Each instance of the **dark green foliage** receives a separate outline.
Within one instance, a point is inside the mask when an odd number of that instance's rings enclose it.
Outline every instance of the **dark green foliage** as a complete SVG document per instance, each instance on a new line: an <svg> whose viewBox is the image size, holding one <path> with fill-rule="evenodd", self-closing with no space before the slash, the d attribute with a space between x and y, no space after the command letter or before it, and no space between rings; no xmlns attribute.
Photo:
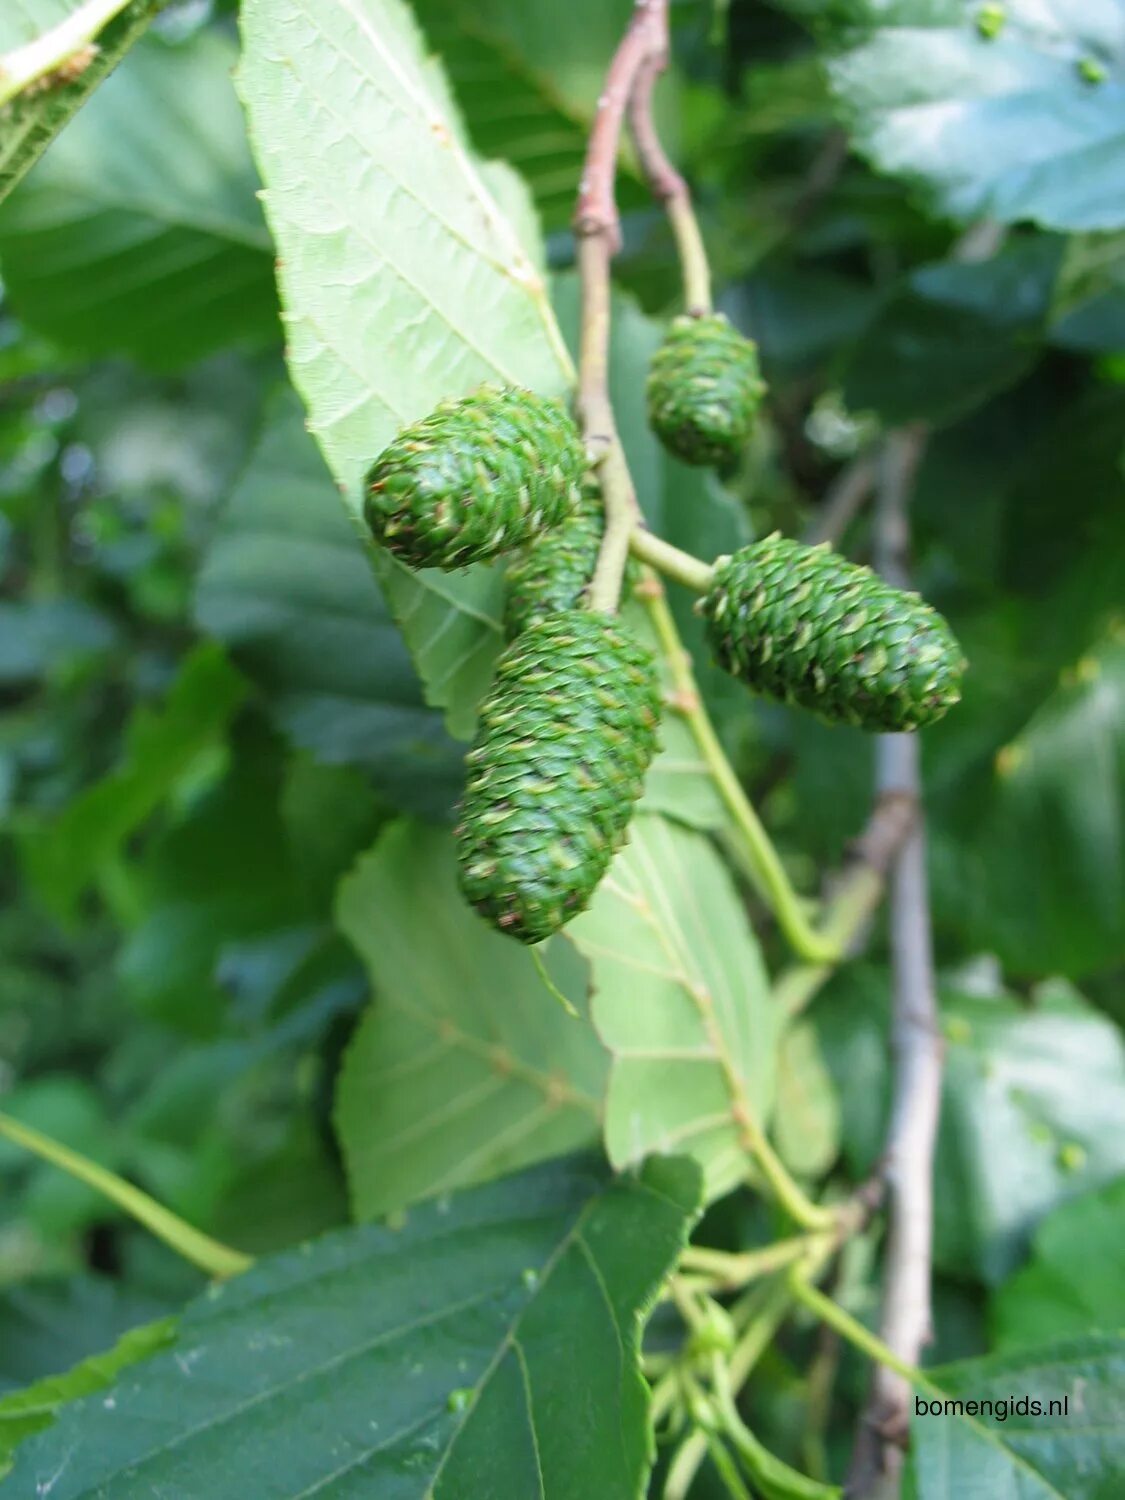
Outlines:
<svg viewBox="0 0 1125 1500"><path fill-rule="evenodd" d="M468 758L470 773L458 836L461 885L468 901L498 928L530 944L547 938L585 907L619 847L656 748L660 700L656 668L650 653L610 618L580 609L534 621L500 656L494 686L482 706L477 740Z"/></svg>
<svg viewBox="0 0 1125 1500"><path fill-rule="evenodd" d="M776 533L717 563L712 587L701 602L711 648L721 666L761 693L807 708L829 720L881 731L913 730L940 719L959 699L964 657L945 620L917 596L893 588L868 569L851 564L824 546L811 549Z"/></svg>
<svg viewBox="0 0 1125 1500"><path fill-rule="evenodd" d="M889 906L807 1011L820 970L788 950L761 892L739 877L766 874L717 775L659 613L638 599L622 623L582 612L601 525L569 407L570 365L581 346L581 280L560 231L572 208L606 70L633 6L604 0L318 0L315 29L278 34L285 0L217 0L175 35L126 39L159 0L128 0L72 83L53 78L0 110L0 1109L133 1183L258 1265L202 1296L204 1275L86 1185L0 1138L0 1489L4 1500L374 1493L409 1500L659 1500L675 1461L688 1500L717 1500L725 1477L707 1457L688 1485L685 1464L714 1411L657 1401L654 1431L638 1343L704 1381L696 1328L655 1302L696 1199L682 1161L704 1168L707 1216L692 1230L699 1250L767 1249L790 1215L748 1181L756 1125L811 1199L829 1206L859 1191L887 1147L896 923ZM1125 1466L1125 47L1105 4L734 4L727 26L683 28L656 101L677 166L698 190L718 307L757 341L771 395L763 398L749 345L686 298L675 237L628 160L616 191L626 234L614 263L607 376L616 425L650 534L698 558L724 557L725 621L690 617L694 594L669 580L668 598L716 730L800 895L845 893L843 905L807 915L818 931L843 935L849 898L832 876L870 815L878 741L786 710L709 660L707 625L752 681L878 726L919 710L912 679L879 701L896 653L946 637L924 606L900 597L920 627L878 656L880 609L837 559L764 545L774 559L743 597L728 556L770 533L836 530L854 469L878 465L882 434L922 422L908 509L915 585L946 604L973 671L962 704L927 736L922 763L944 1058L927 1376L947 1397L1069 1399L1069 1416L914 1413L903 1491L921 1499L1107 1500ZM817 1381L816 1332L796 1303L755 1375L730 1490L824 1498L845 1482L869 1389L870 1360L845 1350L830 1401L806 1433L799 1399ZM845 1309L873 1308L884 1291L886 1262L843 1244L830 1295ZM50 30L60 0L0 1L0 58ZM450 814L507 633L459 859ZM393 546L374 546L362 480L382 451L407 459L374 509ZM442 449L428 423L411 451L398 429L445 402L464 441ZM849 520L835 545L866 561L881 526L878 508ZM647 377L668 365L670 417L658 435ZM661 750L644 775L657 701L648 657L668 697ZM169 1352L152 1348L152 1319L180 1313ZM531 189L548 235L545 250L508 161Z"/></svg>
<svg viewBox="0 0 1125 1500"><path fill-rule="evenodd" d="M587 458L579 431L560 402L520 388L483 387L467 397L444 401L428 416L402 431L381 455L366 478L365 517L376 540L410 566L452 569L489 559L527 543L548 528L558 525L576 505Z"/></svg>
<svg viewBox="0 0 1125 1500"><path fill-rule="evenodd" d="M579 606L594 571L604 530L604 509L599 487L592 481L584 486L579 505L573 516L562 526L536 540L508 570L504 618L505 635L509 641L539 618ZM627 568L624 589L626 595L636 574L636 564L631 560Z"/></svg>
<svg viewBox="0 0 1125 1500"><path fill-rule="evenodd" d="M685 315L676 319L653 359L647 384L648 416L653 429L672 454L690 464L714 467L737 459L749 436L765 387L760 377L756 344L742 336L721 314L698 318Z"/></svg>

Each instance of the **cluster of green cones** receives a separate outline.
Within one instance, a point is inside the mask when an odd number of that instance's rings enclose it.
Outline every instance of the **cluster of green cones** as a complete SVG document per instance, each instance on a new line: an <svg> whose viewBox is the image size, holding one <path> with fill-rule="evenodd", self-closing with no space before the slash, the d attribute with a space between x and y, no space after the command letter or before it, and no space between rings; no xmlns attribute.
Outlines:
<svg viewBox="0 0 1125 1500"><path fill-rule="evenodd" d="M561 403L517 388L486 388L446 403L399 435L372 466L365 486L365 514L374 538L411 567L457 568L509 554L504 628L507 641L481 709L457 830L461 885L468 900L495 928L529 945L545 940L585 908L623 841L657 747L661 697L656 660L618 618L585 607L604 529L602 498L577 427ZM717 561L699 607L715 661L751 689L829 720L882 732L911 731L935 722L958 700L965 661L949 626L927 603L823 548L810 548L776 534ZM718 317L678 319L653 364L648 393L652 426L676 455L696 463L729 463L743 447L762 392L754 346Z"/></svg>

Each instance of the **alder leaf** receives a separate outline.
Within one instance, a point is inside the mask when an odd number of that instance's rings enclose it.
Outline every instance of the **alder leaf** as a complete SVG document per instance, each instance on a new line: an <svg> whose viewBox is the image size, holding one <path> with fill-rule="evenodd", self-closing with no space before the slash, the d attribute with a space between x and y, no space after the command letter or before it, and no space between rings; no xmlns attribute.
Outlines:
<svg viewBox="0 0 1125 1500"><path fill-rule="evenodd" d="M309 410L312 430L352 510L358 513L362 476L399 427L426 414L444 397L468 391L486 381L524 385L547 395L567 392L573 375L539 269L540 247L525 243L526 214L508 218L492 190L498 169L484 173L467 146L446 86L402 0L248 0L242 11L244 50L239 83L265 188L265 212L277 241L290 373ZM495 571L413 574L382 553L376 561L391 606L414 652L431 703L446 709L452 733L467 737L495 650L499 582Z"/></svg>
<svg viewBox="0 0 1125 1500"><path fill-rule="evenodd" d="M801 1019L784 1031L779 1045L778 1062L776 1117L777 1148L782 1160L797 1174L813 1178L826 1174L839 1154L841 1135L840 1107L835 1085L827 1066L814 1025L808 1019Z"/></svg>
<svg viewBox="0 0 1125 1500"><path fill-rule="evenodd" d="M608 1060L586 1018L575 1018L549 993L529 950L492 930L465 902L457 886L452 842L448 833L403 820L388 829L339 890L337 922L367 965L375 998L349 1045L336 1093L335 1118L357 1218L367 1219L427 1196L495 1176L586 1145L598 1135ZM566 941L552 944L547 962L553 982L579 1011L586 1009L587 971Z"/></svg>
<svg viewBox="0 0 1125 1500"><path fill-rule="evenodd" d="M566 7L529 5L526 0L414 0L414 9L431 45L443 58L477 150L486 157L503 159L516 166L532 191L540 217L548 231L567 227L573 211L576 187L582 171L589 127L596 111L605 65L627 24L633 0L572 0ZM624 213L649 201L638 175L626 162L617 186L618 205Z"/></svg>
<svg viewBox="0 0 1125 1500"><path fill-rule="evenodd" d="M196 619L230 649L239 665L264 691L270 713L291 738L326 762L360 766L398 807L437 817L447 814L462 781L461 752L444 731L439 713L427 707L407 649L394 623L354 525L344 511L323 461L304 428L300 401L287 385L270 401L261 437L229 500L199 576L196 595Z"/></svg>
<svg viewBox="0 0 1125 1500"><path fill-rule="evenodd" d="M382 1500L458 1500L493 1495L512 1500L635 1500L644 1492L652 1459L647 1389L638 1365L641 1322L682 1246L698 1205L698 1170L684 1160L652 1160L638 1176L614 1181L589 1162L561 1162L412 1212L400 1229L368 1226L341 1231L262 1262L186 1308L175 1347L135 1368L111 1391L64 1409L52 1429L23 1443L7 1481L6 1500L150 1499L159 1494L223 1500L378 1497Z"/></svg>
<svg viewBox="0 0 1125 1500"><path fill-rule="evenodd" d="M143 32L166 0L133 0L98 36L97 49L73 79L52 79L21 93L5 108L0 105L0 202L4 199L104 78L108 75ZM0 75L3 71L3 55L26 45L67 19L78 7L80 0L7 0L0 15Z"/></svg>
<svg viewBox="0 0 1125 1500"><path fill-rule="evenodd" d="M64 1373L45 1377L26 1388L0 1396L0 1479L7 1470L17 1446L30 1435L49 1426L60 1407L109 1386L123 1370L174 1342L177 1323L173 1317L166 1318L128 1330L109 1351L90 1356Z"/></svg>
<svg viewBox="0 0 1125 1500"><path fill-rule="evenodd" d="M1030 1261L1005 1282L991 1302L991 1318L996 1344L1002 1348L1041 1344L1045 1338L1058 1339L1107 1328L1125 1328L1125 1248L1120 1230L1125 1218L1125 1176L1121 1176L1099 1191L1087 1193L1060 1206L1041 1223L1034 1236Z"/></svg>
<svg viewBox="0 0 1125 1500"><path fill-rule="evenodd" d="M747 1161L746 1117L764 1126L772 1108L775 1079L776 1025L760 950L733 882L707 836L642 811L632 822L629 843L615 859L589 910L568 926L568 936L591 963L594 984L593 1019L612 1060L606 1105L605 1142L612 1162L622 1168L655 1151L691 1154L704 1168L708 1197L715 1198L745 1176Z"/></svg>
<svg viewBox="0 0 1125 1500"><path fill-rule="evenodd" d="M71 912L78 897L182 777L225 736L232 717L246 696L246 684L216 645L204 643L187 656L160 709L138 708L128 728L124 757L114 770L79 794L64 810L49 821L41 818L25 825L24 850L30 877L46 901L64 917Z"/></svg>
<svg viewBox="0 0 1125 1500"><path fill-rule="evenodd" d="M983 7L963 0L854 0L829 8L815 0L785 0L789 7L824 23L835 53L829 72L857 146L879 169L923 183L942 212L957 219L988 217L1005 222L1029 220L1049 228L1074 231L1118 228L1125 224L1125 10L1121 0L1005 0L998 32L987 32L978 22Z"/></svg>
<svg viewBox="0 0 1125 1500"><path fill-rule="evenodd" d="M918 1500L971 1500L1007 1496L1015 1500L1108 1500L1117 1493L1125 1459L1125 1337L1107 1334L947 1366L926 1372L927 1387L918 1391L911 1422L912 1466ZM938 1414L928 1408L934 1398L941 1401ZM991 1409L978 1409L982 1402L992 1403ZM945 1400L955 1403L946 1414Z"/></svg>
<svg viewBox="0 0 1125 1500"><path fill-rule="evenodd" d="M180 369L218 348L272 346L280 339L272 272L273 248L255 197L257 183L229 74L236 56L229 38L204 30L179 46L148 36L68 128L32 176L0 208L0 264L13 309L26 324L67 350L93 356L122 352L155 369Z"/></svg>

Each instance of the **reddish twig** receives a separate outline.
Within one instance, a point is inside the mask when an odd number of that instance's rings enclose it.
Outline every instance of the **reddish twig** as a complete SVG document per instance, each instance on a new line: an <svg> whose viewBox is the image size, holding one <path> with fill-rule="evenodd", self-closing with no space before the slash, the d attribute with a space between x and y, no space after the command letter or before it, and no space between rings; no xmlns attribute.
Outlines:
<svg viewBox="0 0 1125 1500"><path fill-rule="evenodd" d="M685 308L691 315L700 316L710 313L712 306L710 267L696 218L687 182L668 157L657 131L653 109L654 88L669 61L668 0L649 0L648 8L651 28L650 50L638 70L629 103L629 126L641 167L652 194L665 208L675 239L683 275Z"/></svg>
<svg viewBox="0 0 1125 1500"><path fill-rule="evenodd" d="M661 48L667 0L637 0L625 34L610 64L589 139L587 155L574 220L575 233L581 238L597 235L606 237L611 257L620 248L621 236L615 189L618 156L626 111L640 72Z"/></svg>
<svg viewBox="0 0 1125 1500"><path fill-rule="evenodd" d="M611 613L616 609L629 550L630 536L641 512L617 429L608 384L611 313L610 264L622 241L615 192L617 165L626 111L640 72L660 50L667 0L637 0L628 28L611 62L590 136L574 219L581 287L581 326L577 409L590 457L599 470L606 515L604 535L588 597L591 608Z"/></svg>

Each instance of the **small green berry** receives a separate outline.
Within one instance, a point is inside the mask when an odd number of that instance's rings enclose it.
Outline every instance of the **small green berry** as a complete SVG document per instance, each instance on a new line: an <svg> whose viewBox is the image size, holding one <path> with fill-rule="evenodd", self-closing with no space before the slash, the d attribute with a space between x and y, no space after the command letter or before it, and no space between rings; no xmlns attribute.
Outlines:
<svg viewBox="0 0 1125 1500"><path fill-rule="evenodd" d="M965 659L945 620L916 595L893 588L867 568L858 567L822 546L811 548L775 534L716 562L712 586L700 603L712 652L722 667L760 693L812 710L827 720L883 731L909 731L937 721L958 700Z"/></svg>
<svg viewBox="0 0 1125 1500"><path fill-rule="evenodd" d="M981 37L987 40L992 40L999 36L1007 23L1007 14L1005 6L999 3L986 3L979 8L976 17L976 27Z"/></svg>
<svg viewBox="0 0 1125 1500"><path fill-rule="evenodd" d="M1091 57L1085 57L1079 61L1077 65L1080 76L1087 84L1096 85L1104 83L1108 76L1108 71L1104 64L1095 58Z"/></svg>
<svg viewBox="0 0 1125 1500"><path fill-rule="evenodd" d="M1058 1160L1060 1168L1067 1173L1075 1173L1083 1171L1087 1163L1087 1152L1081 1144L1076 1142L1066 1142L1059 1147Z"/></svg>
<svg viewBox="0 0 1125 1500"><path fill-rule="evenodd" d="M453 569L491 558L523 545L566 518L576 505L587 462L584 444L575 424L560 402L516 387L484 387L467 397L443 402L430 415L401 432L380 456L365 479L365 518L376 540L410 566Z"/></svg>
<svg viewBox="0 0 1125 1500"><path fill-rule="evenodd" d="M549 937L586 906L622 842L656 747L661 694L653 655L613 619L590 611L572 610L532 622L501 654L492 688L482 704L476 742L468 757L469 776L457 832L461 887L468 901L497 928L530 945Z"/></svg>
<svg viewBox="0 0 1125 1500"><path fill-rule="evenodd" d="M955 1045L967 1045L973 1038L973 1029L971 1023L962 1016L952 1015L945 1018L943 1026L944 1034L948 1042Z"/></svg>
<svg viewBox="0 0 1125 1500"><path fill-rule="evenodd" d="M756 345L736 331L724 316L715 314L701 317L681 316L674 321L665 340L652 361L646 389L650 425L666 448L676 457L689 464L704 466L724 465L738 458L748 439L766 386L760 376Z"/></svg>
<svg viewBox="0 0 1125 1500"><path fill-rule="evenodd" d="M733 1320L727 1310L709 1299L698 1325L693 1328L689 1344L691 1356L705 1360L712 1354L730 1355L737 1343L737 1334Z"/></svg>

